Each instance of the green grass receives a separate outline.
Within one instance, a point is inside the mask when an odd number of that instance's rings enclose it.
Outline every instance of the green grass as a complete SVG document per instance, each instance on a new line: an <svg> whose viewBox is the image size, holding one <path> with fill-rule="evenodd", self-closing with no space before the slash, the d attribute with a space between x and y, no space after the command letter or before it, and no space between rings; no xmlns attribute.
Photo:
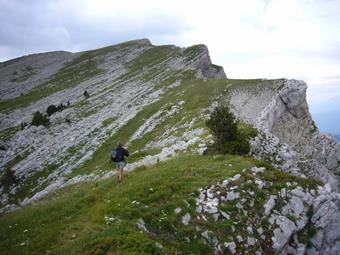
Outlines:
<svg viewBox="0 0 340 255"><path fill-rule="evenodd" d="M0 132L0 138L1 140L5 140L6 141L11 139L15 134L17 132L20 130L20 126L14 126L16 127L11 127L3 130L1 131Z"/></svg>
<svg viewBox="0 0 340 255"><path fill-rule="evenodd" d="M86 162L84 166L73 171L69 176L70 178L79 174L90 173L94 168L107 169L110 163L109 160L109 153L119 140L127 142L142 124L149 118L165 106L170 107L176 102L183 100L186 102L182 106L181 110L172 116L167 118L156 127L153 131L146 134L141 138L134 141L129 145L129 151L131 152L143 149L143 148L148 141L152 141L163 134L169 127L177 126L191 121L193 117L199 117L196 125L192 128L205 127L204 121L202 118L201 109L207 107L218 94L222 93L225 86L224 80L218 80L220 79L206 81L193 79L192 77L193 73L188 73L184 78L180 86L170 89L155 102L145 107L133 118L129 121L102 144L94 153L91 161ZM132 155L129 159L130 162L140 159ZM186 130L182 128L181 132L175 135L180 135ZM182 91L185 91L179 97L178 93ZM164 112L168 109L165 107Z"/></svg>
<svg viewBox="0 0 340 255"><path fill-rule="evenodd" d="M139 249L140 254L147 253L151 250L158 251L154 244L157 240L165 245L169 251L181 250L189 252L193 244L183 243L183 237L194 230L187 228L181 228L180 215L174 215L173 210L179 206L186 210L184 199L190 201L194 199L193 193L197 188L210 184L234 174L246 167L251 167L253 163L252 159L230 156L224 156L218 160L208 157L184 155L173 160L148 168L143 167L128 175L123 183L118 185L113 178L101 182L89 183L67 188L50 195L36 206L30 206L11 214L3 215L0 219L0 254L78 254L83 253L92 254L108 247L108 251L117 253L130 254ZM136 229L135 224L139 218L143 218L151 232L155 234L153 239ZM107 226L104 219L105 215L118 216L122 223ZM209 248L197 241L197 248L204 250L209 250ZM224 166L231 162L234 166L231 170ZM28 244L21 246L24 241L28 239ZM133 204L132 201L138 201L140 204ZM167 215L162 221L157 220Z"/></svg>
<svg viewBox="0 0 340 255"><path fill-rule="evenodd" d="M193 128L205 127L205 120L201 110L209 106L218 96L227 95L226 86L226 79L212 79L206 80L196 79L193 73L189 71L182 74L181 83L178 87L168 89L166 93L161 96L158 101L146 106L133 118L110 137L94 152L92 160L85 163L84 166L74 170L67 178L71 178L77 175L90 173L95 169L107 169L110 165L110 150L115 147L118 141L127 142L142 124L155 113L162 109L164 113L170 109L176 102L185 101L178 112L170 117L168 117L158 124L155 129L129 144L129 151L132 152L142 150L147 143L160 137L171 127L175 127L185 123L191 122L192 118L197 118ZM241 124L242 131L246 136L253 135L254 131L250 126ZM187 129L182 127L173 134L180 137ZM133 162L140 159L138 155L133 155L129 158L129 162ZM241 80L240 84L253 84L255 80Z"/></svg>
<svg viewBox="0 0 340 255"><path fill-rule="evenodd" d="M246 236L246 223L249 219L254 227L262 226L266 232L271 231L269 224L260 218L263 213L263 203L268 199L269 195L278 191L275 185L271 188L267 187L260 191L256 186L247 184L248 180L256 180L251 174L243 174L241 179L232 184L240 187L235 190L242 193L241 197L247 197L243 194L242 189L252 190L256 192L254 208L245 204L248 216L243 215L236 207L236 201L231 201L219 207L232 216L231 220L218 221L217 224L209 215L207 222L195 220L195 199L198 195L197 188L208 187L260 163L251 158L230 155L203 156L184 154L175 158L151 167L141 167L126 175L124 181L118 185L115 178L72 186L55 192L36 204L0 217L0 254L209 254L213 252L210 246L204 243L200 237L196 227L212 231L218 236L220 241L228 241L232 237L238 235ZM271 169L259 175L268 183L277 175L277 182L282 183L296 181L300 184L305 180L280 173L280 170ZM314 234L312 227L307 227L300 235L304 241ZM145 221L148 233L142 232L136 227L136 223L139 218ZM181 219L187 212L193 217L187 227L182 224ZM176 207L183 209L179 214L173 213ZM105 217L111 217L116 219L110 223L106 221ZM164 247L163 251L157 248L156 241ZM244 247L238 245L238 252L242 252ZM235 232L231 232L233 227L235 227ZM240 222L235 225L235 221Z"/></svg>

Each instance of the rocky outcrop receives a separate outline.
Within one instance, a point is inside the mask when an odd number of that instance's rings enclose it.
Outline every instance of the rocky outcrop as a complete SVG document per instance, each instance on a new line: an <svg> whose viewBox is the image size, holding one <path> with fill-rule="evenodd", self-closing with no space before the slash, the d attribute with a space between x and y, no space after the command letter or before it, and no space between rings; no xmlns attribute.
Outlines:
<svg viewBox="0 0 340 255"><path fill-rule="evenodd" d="M252 143L252 153L256 158L268 160L281 169L299 175L307 176L318 179L326 183L330 183L336 191L338 188L338 181L333 174L339 172L340 145L333 136L320 134L311 117L306 100L306 93L307 85L302 81L281 79L283 80L270 81L266 80L259 81L253 87L241 88L231 88L229 100L232 108L237 116L241 119L255 126L261 131L258 136Z"/></svg>
<svg viewBox="0 0 340 255"><path fill-rule="evenodd" d="M327 254L334 255L339 254L340 248L340 233L339 229L340 225L340 194L332 192L331 187L327 185L319 190L320 195L313 201L314 214L311 219L312 224L315 226L316 232L314 236L310 239L311 244L307 250L307 254Z"/></svg>
<svg viewBox="0 0 340 255"><path fill-rule="evenodd" d="M282 209L281 215L272 216L271 221L280 227L273 230L273 248L276 253L283 254L338 254L340 250L340 236L338 230L340 226L340 196L338 192L339 182L335 174L339 174L340 144L333 136L320 134L311 117L306 100L306 92L307 86L303 81L289 80L280 80L272 82L263 80L251 88L231 88L229 101L236 115L241 119L259 128L259 133L251 142L251 153L255 158L264 160L272 163L272 165L296 176L314 178L323 182L325 186L319 188L316 196L314 190L311 195L298 190L290 199L290 203ZM308 204L313 210L308 219L297 214L299 212L308 213L302 204ZM294 224L287 216L286 210L293 210L295 218L299 218L303 220ZM272 196L265 205L265 211L269 213L277 197ZM301 244L297 235L304 232L307 236L308 246ZM300 226L305 226L310 223L311 228L302 231Z"/></svg>
<svg viewBox="0 0 340 255"><path fill-rule="evenodd" d="M198 219L196 229L201 232L202 239L212 246L216 254L223 254L227 251L237 255L240 251L255 254L336 254L339 250L340 233L334 233L339 225L340 210L339 205L339 194L333 192L328 184L324 187L318 186L315 190L313 185L306 187L301 179L297 182L285 182L277 178L275 183L271 182L267 170L263 167L254 167L249 170L243 170L242 174L238 174L214 185L199 189L199 194L196 200L196 218ZM211 219L217 224L228 226L230 230L229 235L221 235L219 230L215 232L206 228L205 222Z"/></svg>
<svg viewBox="0 0 340 255"><path fill-rule="evenodd" d="M208 48L204 45L200 44L202 45L198 45L192 46L186 49L184 49L185 59L186 57L186 62L188 62L188 66L194 70L198 70L202 73L202 77L211 78L227 78L225 73L223 69L223 67L215 65L212 64L209 54Z"/></svg>

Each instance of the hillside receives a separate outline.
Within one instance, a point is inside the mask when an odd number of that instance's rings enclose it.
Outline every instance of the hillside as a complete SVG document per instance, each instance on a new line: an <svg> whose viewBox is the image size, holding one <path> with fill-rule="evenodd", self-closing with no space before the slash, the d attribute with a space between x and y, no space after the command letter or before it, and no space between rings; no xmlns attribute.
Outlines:
<svg viewBox="0 0 340 255"><path fill-rule="evenodd" d="M338 184L340 169L340 145L332 136L320 134L309 113L306 98L307 85L301 81L281 79L277 80L258 79L254 80L227 79L223 68L211 63L207 47L203 45L182 48L171 45L153 46L147 38L80 53L58 52L35 54L0 63L0 136L1 180L0 253L7 254L165 254L242 253L287 254L291 253L336 254L340 249L340 234L335 230L340 223ZM257 127L257 135L251 139L250 157L230 155L202 155L213 138L205 124L214 106L228 104L241 122L240 128L246 133ZM113 166L109 160L110 150L121 140L126 143L131 154L126 170L131 172L122 184L115 183ZM31 125L33 115L37 110L44 114L50 105L55 105L56 112L50 115L48 127Z"/></svg>

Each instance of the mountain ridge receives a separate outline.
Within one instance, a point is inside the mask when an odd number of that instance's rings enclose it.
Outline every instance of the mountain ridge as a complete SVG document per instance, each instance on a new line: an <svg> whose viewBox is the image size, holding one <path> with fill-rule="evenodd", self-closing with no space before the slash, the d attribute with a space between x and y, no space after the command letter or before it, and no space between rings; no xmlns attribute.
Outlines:
<svg viewBox="0 0 340 255"><path fill-rule="evenodd" d="M36 202L46 196L50 197L53 191L63 188L67 190L84 182L104 183L115 174L108 162L109 152L118 140L124 140L132 153L126 171L155 169L175 165L178 172L182 168L174 163L179 154L187 154L204 164L212 164L220 168L214 157L195 156L203 153L212 140L210 132L204 124L213 108L221 104L228 104L246 132L249 125L258 129L258 135L250 141L250 156L267 162L264 168L246 158L229 156L234 160L231 164L225 156L217 156L227 167L226 173L219 173L219 179L212 179L201 188L196 208L188 209L184 222L189 222L198 207L203 206L196 216L204 221L204 215L210 215L224 225L220 216L226 213L223 208L216 209L215 201L222 206L224 198L217 193L216 187L233 196L229 186L221 183L237 183L238 189L248 190L238 179L257 183L256 193L266 186L263 200L257 202L264 207L263 219L272 222L266 225L270 245L262 245L261 234L253 236L253 231L240 229L249 233L247 243L229 237L222 243L223 236L215 236L214 230L203 230L188 238L192 240L198 234L216 254L227 250L233 253L237 242L239 251L245 249L251 251L269 249L272 253L285 254L299 250L321 254L326 250L331 254L336 254L340 238L332 232L332 226L337 224L340 214L336 206L339 196L337 192L340 155L340 144L331 136L320 134L309 113L306 98L307 85L301 81L283 79L273 80L258 79L250 80L228 79L223 68L212 64L207 47L203 45L182 48L171 45L153 46L149 40L142 39L65 56L44 59L33 64L30 57L17 60L6 66L0 65L1 86L0 117L1 150L0 150L2 177L6 168L11 170L20 182L1 187L1 212L17 210L19 215L26 210L17 208ZM64 104L64 109L49 116L50 123L49 127L28 125L35 111L45 112L51 104ZM238 206L240 213L250 213L252 208L245 209L242 200ZM274 179L289 180L276 187ZM198 166L188 162L184 166L189 170ZM313 226L313 235L305 237L306 231ZM244 165L244 172L241 167L229 169L229 165ZM252 179L247 173L258 175L258 179ZM299 241L301 236L307 239L308 243ZM145 225L144 219L138 220L140 226ZM242 221L246 229L250 222ZM211 198L208 190L215 190ZM291 188L289 182L297 182ZM293 237L294 245L288 242ZM146 233L147 228L139 227ZM272 166L286 173L275 170Z"/></svg>

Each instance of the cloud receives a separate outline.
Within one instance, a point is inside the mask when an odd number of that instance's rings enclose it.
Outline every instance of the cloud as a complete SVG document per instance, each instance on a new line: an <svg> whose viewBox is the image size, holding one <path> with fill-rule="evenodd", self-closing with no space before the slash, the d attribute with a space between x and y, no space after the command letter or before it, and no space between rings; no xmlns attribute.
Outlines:
<svg viewBox="0 0 340 255"><path fill-rule="evenodd" d="M308 90L309 99L315 102L326 104L328 95L336 95L340 91L338 79L330 80L326 77L340 76L340 28L338 20L340 16L340 1L299 0L245 0L239 1L227 0L197 1L191 0L182 1L174 0L150 0L146 1L138 0L34 0L30 1L18 0L0 0L0 61L30 53L57 50L79 51L100 47L138 38L149 38L155 44L175 44L181 46L203 43L207 45L213 62L223 66L228 76L236 78L255 78L259 77L274 78L293 78L306 80L310 86ZM320 88L326 89L320 93Z"/></svg>
<svg viewBox="0 0 340 255"><path fill-rule="evenodd" d="M122 1L47 1L12 1L0 0L0 60L16 57L24 54L61 49L75 51L84 50L113 44L128 40L139 38L150 37L154 35L161 36L167 36L176 34L181 32L186 26L181 17L177 17L174 13L170 13L163 9L147 8L138 1L130 1L126 4Z"/></svg>

